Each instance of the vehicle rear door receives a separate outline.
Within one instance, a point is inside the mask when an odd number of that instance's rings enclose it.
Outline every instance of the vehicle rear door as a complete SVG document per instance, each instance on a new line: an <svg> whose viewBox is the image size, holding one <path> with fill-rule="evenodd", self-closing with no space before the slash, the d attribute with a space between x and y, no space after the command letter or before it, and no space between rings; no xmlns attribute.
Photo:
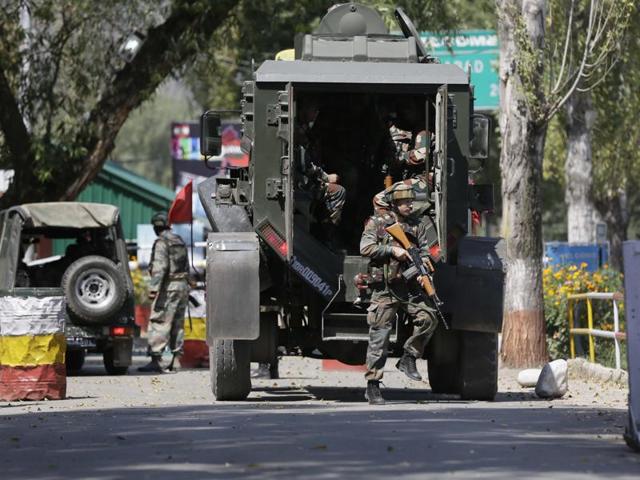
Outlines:
<svg viewBox="0 0 640 480"><path fill-rule="evenodd" d="M443 261L447 261L447 235L448 231L447 212L447 186L449 175L449 162L447 154L448 131L448 92L447 85L443 85L437 90L435 111L436 115L435 124L434 176L433 181L436 218L438 230L438 238L440 247L441 257Z"/></svg>

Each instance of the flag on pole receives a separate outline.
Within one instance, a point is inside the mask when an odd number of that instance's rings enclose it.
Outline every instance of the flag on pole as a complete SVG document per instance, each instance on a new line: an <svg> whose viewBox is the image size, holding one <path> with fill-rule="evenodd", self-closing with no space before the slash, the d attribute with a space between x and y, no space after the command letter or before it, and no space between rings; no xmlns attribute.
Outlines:
<svg viewBox="0 0 640 480"><path fill-rule="evenodd" d="M182 223L192 223L192 193L193 189L192 180L190 180L176 196L169 210L168 219L169 224Z"/></svg>

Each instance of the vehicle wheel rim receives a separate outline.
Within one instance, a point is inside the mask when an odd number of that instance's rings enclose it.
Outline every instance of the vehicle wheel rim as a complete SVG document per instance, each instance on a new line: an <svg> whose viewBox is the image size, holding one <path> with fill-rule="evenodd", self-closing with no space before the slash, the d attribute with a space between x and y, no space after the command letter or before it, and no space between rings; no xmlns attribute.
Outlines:
<svg viewBox="0 0 640 480"><path fill-rule="evenodd" d="M75 290L78 296L80 302L87 306L94 307L102 307L112 302L115 295L115 283L112 277L97 269L84 271L78 278Z"/></svg>

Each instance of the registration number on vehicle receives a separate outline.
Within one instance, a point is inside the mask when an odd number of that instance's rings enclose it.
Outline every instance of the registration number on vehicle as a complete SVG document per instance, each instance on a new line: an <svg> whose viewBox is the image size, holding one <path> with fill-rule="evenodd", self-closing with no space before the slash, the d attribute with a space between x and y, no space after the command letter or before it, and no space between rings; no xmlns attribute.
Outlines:
<svg viewBox="0 0 640 480"><path fill-rule="evenodd" d="M86 348L92 348L96 346L95 340L91 338L81 337L67 337L67 346Z"/></svg>

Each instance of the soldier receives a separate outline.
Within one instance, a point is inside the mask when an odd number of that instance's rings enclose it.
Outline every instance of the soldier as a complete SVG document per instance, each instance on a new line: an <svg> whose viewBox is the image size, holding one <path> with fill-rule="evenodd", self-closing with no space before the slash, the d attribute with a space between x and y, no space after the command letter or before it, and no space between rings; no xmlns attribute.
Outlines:
<svg viewBox="0 0 640 480"><path fill-rule="evenodd" d="M423 129L413 132L401 129L392 124L389 130L395 149L395 163L406 172L405 177L419 169L424 171L424 166L427 156L427 149L429 138L429 133Z"/></svg>
<svg viewBox="0 0 640 480"><path fill-rule="evenodd" d="M437 232L437 228L430 213L432 205L428 198L428 193L429 189L427 183L426 174L422 174L396 183L375 195L373 199L374 216L383 216L389 213L392 209L392 205L391 196L395 189L402 185L406 185L412 188L415 196L411 216L417 219L423 223L426 230L427 245L431 258L437 261L439 256L439 246Z"/></svg>
<svg viewBox="0 0 640 480"><path fill-rule="evenodd" d="M384 400L379 389L379 382L383 375L392 323L398 309L402 309L413 324L413 332L404 345L404 354L395 366L410 378L417 381L422 379L416 368L416 359L421 357L428 342L437 326L437 319L434 309L423 296L404 280L402 273L404 267L403 263L409 260L409 254L386 232L385 228L397 222L401 224L405 232L421 251L422 258L428 258L428 240L425 225L411 215L415 193L411 186L399 182L389 194L391 201L391 210L381 215L375 215L366 222L360 244L360 254L370 258L371 278L384 278L379 282L371 285L373 291L367 318L369 326L369 342L366 359L367 365L367 387L365 395L370 404L383 404Z"/></svg>
<svg viewBox="0 0 640 480"><path fill-rule="evenodd" d="M299 110L296 127L296 142L305 149L298 155L299 165L299 170L302 175L300 186L304 189L311 192L315 200L320 200L325 214L319 219L327 241L332 240L337 226L340 222L346 198L346 189L339 184L340 180L338 174L325 172L321 165L320 147L314 137L313 128L316 122L319 112L317 99L313 97L307 97Z"/></svg>
<svg viewBox="0 0 640 480"><path fill-rule="evenodd" d="M162 212L155 213L151 220L155 233L158 237L153 246L150 263L149 298L153 301L148 340L149 345L148 351L152 361L138 371L160 373L164 371L160 363L161 357L165 348L169 346L174 356L171 367L176 357L181 356L184 339L184 317L188 299L188 256L186 247L182 239L170 230L166 214Z"/></svg>

